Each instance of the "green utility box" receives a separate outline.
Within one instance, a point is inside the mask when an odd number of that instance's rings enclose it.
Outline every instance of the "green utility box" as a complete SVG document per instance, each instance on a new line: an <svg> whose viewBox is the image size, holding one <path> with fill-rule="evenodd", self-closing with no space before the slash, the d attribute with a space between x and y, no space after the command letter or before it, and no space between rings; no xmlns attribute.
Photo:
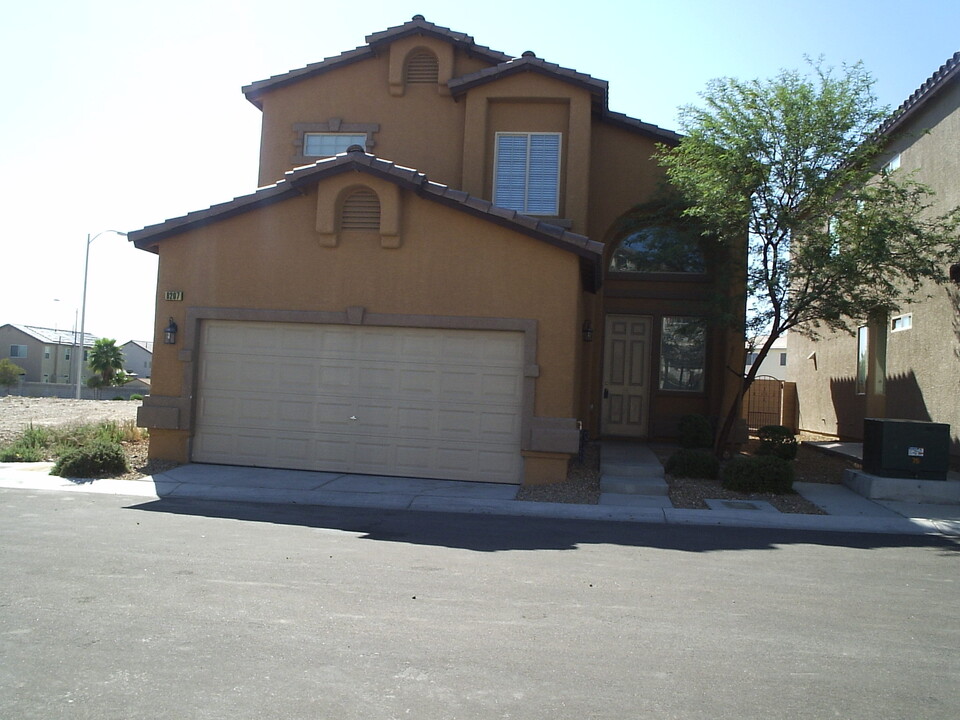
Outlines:
<svg viewBox="0 0 960 720"><path fill-rule="evenodd" d="M864 420L863 471L870 474L883 477L923 479L928 480L946 480L949 464L950 428L948 424L910 420L869 418Z"/></svg>

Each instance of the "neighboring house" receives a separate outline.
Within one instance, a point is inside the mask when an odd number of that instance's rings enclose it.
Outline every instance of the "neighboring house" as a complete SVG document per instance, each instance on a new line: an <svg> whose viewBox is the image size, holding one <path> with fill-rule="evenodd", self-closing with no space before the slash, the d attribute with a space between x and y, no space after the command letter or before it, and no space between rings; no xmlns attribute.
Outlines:
<svg viewBox="0 0 960 720"><path fill-rule="evenodd" d="M525 53L517 59L477 44L468 36L414 17L413 21L367 36L367 45L243 88L245 95L263 113L259 191L129 234L136 247L159 254L157 331L177 325L175 343L156 342L151 394L140 411L140 424L150 428L152 457L204 462L516 483L561 481L585 431L592 437L645 438L675 434L678 419L687 412L719 416L735 401L737 377L725 368L743 366L742 334L707 323L717 288L739 295L716 280L693 234L677 220L633 207L657 199L664 176L653 156L660 146L675 146L679 135L607 109L607 83Z"/></svg>
<svg viewBox="0 0 960 720"><path fill-rule="evenodd" d="M79 334L73 331L52 329L25 325L6 324L0 327L0 359L7 358L25 370L24 382L35 382L69 384L75 384L77 369L76 353L79 345ZM88 333L84 337L84 349L82 365L84 380L93 374L86 365L87 350L93 347L96 337Z"/></svg>
<svg viewBox="0 0 960 720"><path fill-rule="evenodd" d="M844 333L832 333L815 342L795 332L790 337L789 358L798 387L802 430L860 441L865 417L898 418L951 424L952 454L960 459L960 256L949 270L954 282L942 288L932 284L927 289L932 296L902 307L900 313L863 326L852 337ZM960 53L956 54L924 83L880 129L887 145L882 161L887 172L911 173L936 192L935 212L942 213L960 204Z"/></svg>
<svg viewBox="0 0 960 720"><path fill-rule="evenodd" d="M783 335L775 340L768 354L763 360L757 373L757 377L771 377L778 380L785 381L793 380L788 358L788 335ZM758 354L755 349L761 348L766 341L767 337L763 336L757 338L753 344L747 342L745 346L746 351L745 374L749 371L755 361Z"/></svg>
<svg viewBox="0 0 960 720"><path fill-rule="evenodd" d="M137 341L131 340L120 346L124 357L124 369L126 373L137 376L139 378L151 378L153 347L154 343L151 341Z"/></svg>

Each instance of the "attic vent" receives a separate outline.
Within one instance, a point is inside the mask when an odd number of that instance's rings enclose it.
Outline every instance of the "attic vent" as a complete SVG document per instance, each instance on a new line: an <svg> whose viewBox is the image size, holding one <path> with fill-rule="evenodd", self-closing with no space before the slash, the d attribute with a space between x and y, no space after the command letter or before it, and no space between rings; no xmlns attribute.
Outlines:
<svg viewBox="0 0 960 720"><path fill-rule="evenodd" d="M432 52L426 51L418 51L409 58L407 62L406 73L406 82L412 84L416 83L431 84L436 84L438 81L439 67L438 59Z"/></svg>
<svg viewBox="0 0 960 720"><path fill-rule="evenodd" d="M341 213L341 230L380 230L380 203L377 195L368 188L359 188L351 193L344 201Z"/></svg>

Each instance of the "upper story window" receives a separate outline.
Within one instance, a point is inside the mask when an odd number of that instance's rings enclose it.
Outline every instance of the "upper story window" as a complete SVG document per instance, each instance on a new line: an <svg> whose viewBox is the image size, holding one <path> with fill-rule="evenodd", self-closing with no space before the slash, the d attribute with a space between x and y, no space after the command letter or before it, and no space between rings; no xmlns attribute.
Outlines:
<svg viewBox="0 0 960 720"><path fill-rule="evenodd" d="M303 137L303 156L308 157L329 157L345 151L352 145L359 145L365 148L367 141L366 133L357 134L347 133L306 132Z"/></svg>
<svg viewBox="0 0 960 720"><path fill-rule="evenodd" d="M890 173L900 168L901 164L901 155L902 154L898 153L892 157L882 168L882 173Z"/></svg>
<svg viewBox="0 0 960 720"><path fill-rule="evenodd" d="M439 64L437 56L433 53L427 50L421 50L412 54L407 61L405 71L405 76L407 84L437 84L439 75Z"/></svg>
<svg viewBox="0 0 960 720"><path fill-rule="evenodd" d="M891 331L894 332L908 330L912 328L912 313L908 313L891 318Z"/></svg>
<svg viewBox="0 0 960 720"><path fill-rule="evenodd" d="M609 269L612 272L657 272L680 273L704 273L706 269L704 257L699 245L698 238L692 231L670 226L651 225L628 233L619 243L611 258Z"/></svg>
<svg viewBox="0 0 960 720"><path fill-rule="evenodd" d="M27 350L28 346L24 345L10 345L10 351L9 356L12 358L27 358Z"/></svg>
<svg viewBox="0 0 960 720"><path fill-rule="evenodd" d="M527 214L540 215L559 215L559 205L561 133L496 133L493 201L495 205Z"/></svg>

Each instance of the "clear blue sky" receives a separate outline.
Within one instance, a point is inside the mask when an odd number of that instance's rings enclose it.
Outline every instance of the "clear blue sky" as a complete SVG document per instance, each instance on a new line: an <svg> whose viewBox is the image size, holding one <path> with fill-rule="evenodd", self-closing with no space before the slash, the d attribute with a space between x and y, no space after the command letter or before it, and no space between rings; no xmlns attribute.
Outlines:
<svg viewBox="0 0 960 720"><path fill-rule="evenodd" d="M0 118L0 151L4 240L1 259L0 322L72 328L80 304L85 238L106 229L133 230L254 191L256 187L260 114L240 93L241 86L364 44L364 36L423 14L429 21L472 35L479 43L515 56L529 49L546 60L610 81L610 109L675 130L678 106L694 103L710 78L728 76L749 79L804 66L804 56L822 56L833 66L862 60L877 81L875 89L882 104L897 106L960 47L960 3L955 0L848 0L789 2L774 0L718 0L551 2L547 3L372 0L359 4L296 0L281 3L250 0L56 0L52 2L8 3L0 33L0 55L5 71L5 106ZM86 331L119 340L153 338L156 258L107 233L92 243Z"/></svg>

